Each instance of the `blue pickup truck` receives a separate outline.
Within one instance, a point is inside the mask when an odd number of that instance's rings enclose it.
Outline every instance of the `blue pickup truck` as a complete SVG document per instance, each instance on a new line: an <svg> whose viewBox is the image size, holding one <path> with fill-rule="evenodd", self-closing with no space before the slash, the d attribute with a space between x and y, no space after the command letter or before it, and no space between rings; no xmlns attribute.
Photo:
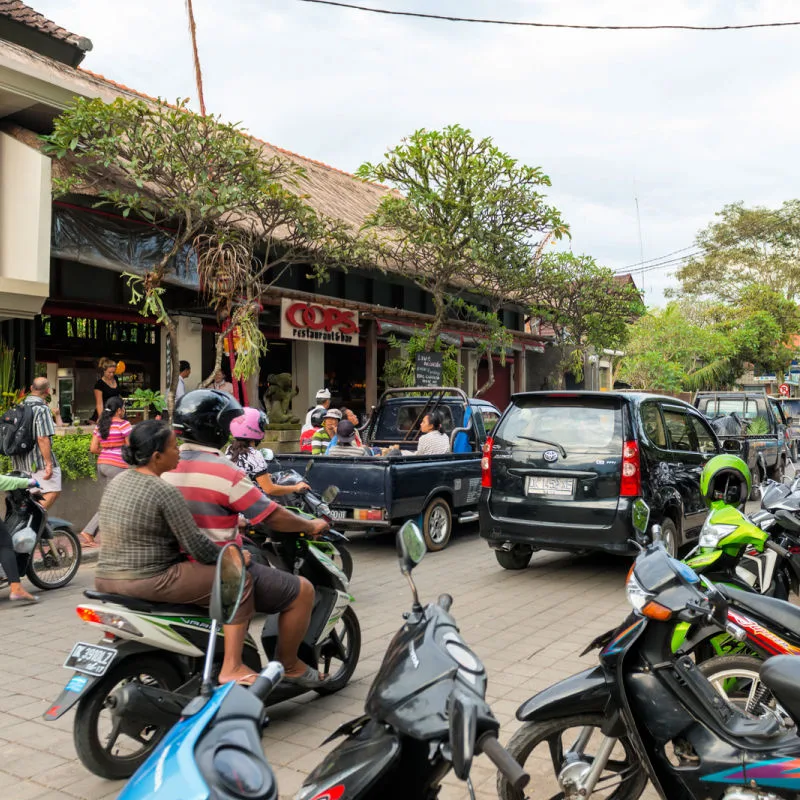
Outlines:
<svg viewBox="0 0 800 800"><path fill-rule="evenodd" d="M480 495L482 446L500 416L499 410L488 401L467 397L462 390L451 387L412 387L386 390L361 432L363 443L380 449L397 444L405 451L415 451L419 432L419 424L425 414L435 410L443 417L443 431L451 437L451 452L443 455L340 456L314 456L304 453L280 455L273 463L273 470L292 469L304 474L309 461L314 461L306 479L315 491L321 492L331 485L338 487L340 493L331 505L337 529L391 530L409 519L419 519L428 549L435 551L443 549L449 543L454 523L478 521L477 506Z"/></svg>

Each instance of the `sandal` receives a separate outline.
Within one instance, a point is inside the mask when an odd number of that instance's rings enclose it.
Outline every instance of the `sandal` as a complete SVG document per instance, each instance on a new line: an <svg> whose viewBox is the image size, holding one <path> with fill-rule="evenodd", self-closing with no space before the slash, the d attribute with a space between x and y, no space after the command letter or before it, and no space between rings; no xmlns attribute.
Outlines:
<svg viewBox="0 0 800 800"><path fill-rule="evenodd" d="M82 549L92 549L99 548L99 545L91 535L83 531L79 533L79 538L81 545Z"/></svg>
<svg viewBox="0 0 800 800"><path fill-rule="evenodd" d="M25 605L33 605L38 603L40 599L37 595L20 595L10 594L9 597L10 601L15 604L20 606Z"/></svg>
<svg viewBox="0 0 800 800"><path fill-rule="evenodd" d="M305 672L301 675L292 677L288 676L284 676L284 681L308 690L312 690L318 688L326 679L321 678L319 672L308 665L305 665Z"/></svg>
<svg viewBox="0 0 800 800"><path fill-rule="evenodd" d="M251 672L240 678L239 678L234 681L238 686L248 687L252 686L255 681L259 676L257 673ZM220 679L220 684L226 683L230 683L232 681L228 681L222 682Z"/></svg>

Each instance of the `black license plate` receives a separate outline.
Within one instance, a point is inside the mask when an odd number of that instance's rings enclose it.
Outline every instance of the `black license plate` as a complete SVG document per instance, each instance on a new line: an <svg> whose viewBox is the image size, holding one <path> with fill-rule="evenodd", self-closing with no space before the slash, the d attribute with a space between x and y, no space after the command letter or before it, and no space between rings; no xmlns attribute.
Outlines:
<svg viewBox="0 0 800 800"><path fill-rule="evenodd" d="M95 677L100 677L104 675L113 661L117 653L117 649L83 643L76 643L64 664L64 667Z"/></svg>

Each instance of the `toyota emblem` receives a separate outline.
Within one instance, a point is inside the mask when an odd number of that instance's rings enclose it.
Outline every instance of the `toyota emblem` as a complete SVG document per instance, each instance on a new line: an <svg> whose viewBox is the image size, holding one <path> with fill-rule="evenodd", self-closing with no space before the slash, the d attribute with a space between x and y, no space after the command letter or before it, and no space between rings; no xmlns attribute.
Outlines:
<svg viewBox="0 0 800 800"><path fill-rule="evenodd" d="M543 457L546 462L552 463L558 460L558 455L557 451L553 450L547 450L543 452Z"/></svg>

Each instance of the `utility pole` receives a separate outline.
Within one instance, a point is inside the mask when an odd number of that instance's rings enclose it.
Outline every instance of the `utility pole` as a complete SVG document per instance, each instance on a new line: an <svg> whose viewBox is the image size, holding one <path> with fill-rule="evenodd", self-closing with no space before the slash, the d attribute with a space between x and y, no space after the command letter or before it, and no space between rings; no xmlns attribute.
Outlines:
<svg viewBox="0 0 800 800"><path fill-rule="evenodd" d="M186 0L186 4L193 52L193 59L199 105L201 114L205 117L206 111L204 97L202 77L196 34L196 26L194 17L192 0Z"/></svg>
<svg viewBox="0 0 800 800"><path fill-rule="evenodd" d="M643 251L643 243L638 195L636 191L636 186L634 180L635 200L636 212L639 243L641 275L640 274L642 296L645 297L645 277Z"/></svg>

